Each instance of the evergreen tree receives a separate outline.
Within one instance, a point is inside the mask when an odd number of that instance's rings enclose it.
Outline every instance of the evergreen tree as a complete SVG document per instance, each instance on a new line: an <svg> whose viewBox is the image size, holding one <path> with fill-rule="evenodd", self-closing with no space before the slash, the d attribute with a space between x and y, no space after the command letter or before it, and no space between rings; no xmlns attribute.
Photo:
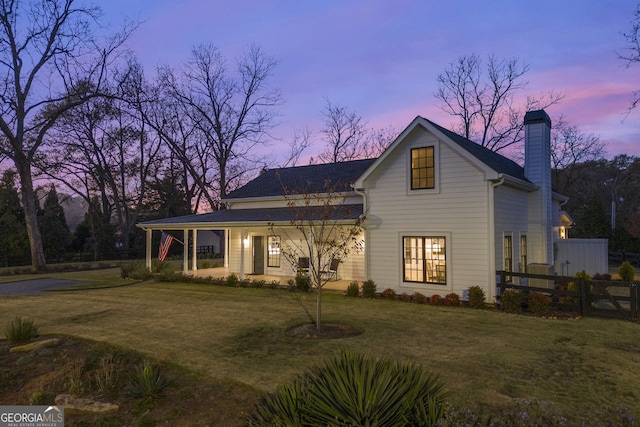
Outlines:
<svg viewBox="0 0 640 427"><path fill-rule="evenodd" d="M51 261L62 262L65 258L68 249L71 242L71 233L67 223L63 208L60 204L55 186L52 183L45 199L43 208L40 213L39 217L40 231L46 259Z"/></svg>
<svg viewBox="0 0 640 427"><path fill-rule="evenodd" d="M108 216L101 211L99 197L93 197L90 202L88 211L85 215L83 222L79 224L74 233L73 238L72 247L76 250L90 253L93 260L101 260L112 259L116 257L116 242L115 227L107 220Z"/></svg>
<svg viewBox="0 0 640 427"><path fill-rule="evenodd" d="M16 172L12 170L6 170L3 174L0 180L0 229L3 231L0 234L0 263L4 266L25 265L30 263L30 249L24 215L20 202L20 198L15 184L16 176Z"/></svg>

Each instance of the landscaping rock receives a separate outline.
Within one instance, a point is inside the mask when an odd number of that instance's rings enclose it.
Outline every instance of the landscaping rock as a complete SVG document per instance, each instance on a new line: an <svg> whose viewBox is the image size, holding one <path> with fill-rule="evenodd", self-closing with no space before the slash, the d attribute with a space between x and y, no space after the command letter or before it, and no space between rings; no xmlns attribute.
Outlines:
<svg viewBox="0 0 640 427"><path fill-rule="evenodd" d="M31 343L19 346L13 347L10 350L11 353L22 352L29 352L45 347L49 347L54 346L59 344L60 340L57 338L51 338L53 339L44 340Z"/></svg>
<svg viewBox="0 0 640 427"><path fill-rule="evenodd" d="M103 414L117 412L119 408L117 404L98 402L90 399L78 397L68 394L61 394L55 397L55 401L56 405L64 406L65 414Z"/></svg>

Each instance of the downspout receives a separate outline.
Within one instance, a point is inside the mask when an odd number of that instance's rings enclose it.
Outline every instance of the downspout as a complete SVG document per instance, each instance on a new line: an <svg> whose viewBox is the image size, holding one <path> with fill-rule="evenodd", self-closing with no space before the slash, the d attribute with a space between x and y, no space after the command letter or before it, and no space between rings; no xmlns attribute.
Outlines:
<svg viewBox="0 0 640 427"><path fill-rule="evenodd" d="M369 231L367 227L363 225L364 233L364 274L365 280L370 280L369 273L369 259L370 261L369 250L367 249L369 238ZM363 201L363 213L359 218L361 221L365 219L368 211L367 194L364 190L353 187L355 193L361 196Z"/></svg>
<svg viewBox="0 0 640 427"><path fill-rule="evenodd" d="M489 302L495 302L496 294L496 266L495 223L495 196L494 198L495 188L503 184L505 179L500 173L498 180L492 182L489 188L489 237L488 251L489 255L489 263L490 267L488 275L489 293L487 300Z"/></svg>

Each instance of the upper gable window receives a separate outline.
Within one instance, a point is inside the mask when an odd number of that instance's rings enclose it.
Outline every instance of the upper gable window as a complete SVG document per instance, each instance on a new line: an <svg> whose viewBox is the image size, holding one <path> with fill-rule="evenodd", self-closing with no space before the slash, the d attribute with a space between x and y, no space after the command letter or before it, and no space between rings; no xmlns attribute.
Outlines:
<svg viewBox="0 0 640 427"><path fill-rule="evenodd" d="M411 174L410 178L411 184L411 190L434 189L435 187L435 160L434 147L432 146L411 149Z"/></svg>

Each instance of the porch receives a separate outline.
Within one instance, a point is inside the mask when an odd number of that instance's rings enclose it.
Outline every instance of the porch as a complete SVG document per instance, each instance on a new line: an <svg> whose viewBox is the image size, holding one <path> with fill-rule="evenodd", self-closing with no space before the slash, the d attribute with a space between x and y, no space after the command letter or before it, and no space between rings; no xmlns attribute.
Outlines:
<svg viewBox="0 0 640 427"><path fill-rule="evenodd" d="M202 268L195 270L189 270L188 274L198 277L211 277L215 278L226 277L233 272L226 267L217 267L215 268ZM263 280L267 282L278 281L283 285L287 284L289 280L295 280L295 276L256 275L258 274L245 274L245 278L258 281ZM351 281L352 280L334 280L325 284L322 290L338 291L342 292L346 290Z"/></svg>

